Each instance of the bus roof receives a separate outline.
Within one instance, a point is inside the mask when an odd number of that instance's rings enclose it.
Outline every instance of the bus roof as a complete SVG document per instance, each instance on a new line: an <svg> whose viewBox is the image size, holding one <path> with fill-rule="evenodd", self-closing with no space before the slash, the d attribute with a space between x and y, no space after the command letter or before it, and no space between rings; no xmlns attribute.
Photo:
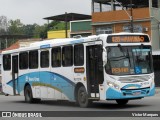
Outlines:
<svg viewBox="0 0 160 120"><path fill-rule="evenodd" d="M79 43L91 41L96 41L99 37L95 35L92 35L92 36L77 38L70 38L54 39L41 41L37 42L31 43L29 47L23 47L16 49L4 51L1 53L4 54L11 53L21 51L32 50L34 49L47 48L55 46L66 45Z"/></svg>
<svg viewBox="0 0 160 120"><path fill-rule="evenodd" d="M29 47L24 47L12 50L4 51L3 50L2 54L12 53L22 51L37 49L43 48L47 48L55 46L66 45L80 43L92 41L96 41L99 38L103 37L107 38L107 36L114 35L146 35L148 34L138 33L131 33L121 32L121 33L105 34L96 35L92 35L87 37L75 38L70 38L54 39L41 41L37 42L31 43Z"/></svg>

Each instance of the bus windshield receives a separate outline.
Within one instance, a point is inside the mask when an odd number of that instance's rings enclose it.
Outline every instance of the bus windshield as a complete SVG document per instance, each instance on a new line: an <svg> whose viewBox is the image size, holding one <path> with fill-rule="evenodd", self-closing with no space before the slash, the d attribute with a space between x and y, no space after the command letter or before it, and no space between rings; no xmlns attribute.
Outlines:
<svg viewBox="0 0 160 120"><path fill-rule="evenodd" d="M153 72L152 62L151 51L151 46L144 46L143 44L139 46L122 46L106 47L107 51L107 64L105 66L105 70L107 74L116 75L127 75L144 74L148 74Z"/></svg>

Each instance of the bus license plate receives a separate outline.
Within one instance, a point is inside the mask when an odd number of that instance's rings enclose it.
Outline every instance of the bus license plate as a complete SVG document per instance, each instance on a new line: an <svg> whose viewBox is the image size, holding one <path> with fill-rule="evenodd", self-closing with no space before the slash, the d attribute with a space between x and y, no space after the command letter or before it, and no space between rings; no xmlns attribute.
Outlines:
<svg viewBox="0 0 160 120"><path fill-rule="evenodd" d="M138 92L134 92L133 95L133 96L137 96L141 94L141 91L136 91Z"/></svg>

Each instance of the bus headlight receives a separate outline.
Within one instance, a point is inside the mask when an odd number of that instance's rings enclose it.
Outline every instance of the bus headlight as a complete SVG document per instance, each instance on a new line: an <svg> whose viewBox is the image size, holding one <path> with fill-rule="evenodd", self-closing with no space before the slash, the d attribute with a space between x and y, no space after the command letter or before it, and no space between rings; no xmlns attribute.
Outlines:
<svg viewBox="0 0 160 120"><path fill-rule="evenodd" d="M116 89L119 90L120 87L118 87L120 86L112 82L107 82L107 85Z"/></svg>

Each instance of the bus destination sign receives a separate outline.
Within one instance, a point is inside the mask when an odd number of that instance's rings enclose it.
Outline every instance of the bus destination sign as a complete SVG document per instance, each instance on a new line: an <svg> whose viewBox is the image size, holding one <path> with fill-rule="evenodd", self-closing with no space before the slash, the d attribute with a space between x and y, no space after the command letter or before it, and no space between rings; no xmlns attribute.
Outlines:
<svg viewBox="0 0 160 120"><path fill-rule="evenodd" d="M118 35L120 36L115 35L113 36L108 36L107 41L107 43L138 43L149 42L149 40L148 36L144 35Z"/></svg>

